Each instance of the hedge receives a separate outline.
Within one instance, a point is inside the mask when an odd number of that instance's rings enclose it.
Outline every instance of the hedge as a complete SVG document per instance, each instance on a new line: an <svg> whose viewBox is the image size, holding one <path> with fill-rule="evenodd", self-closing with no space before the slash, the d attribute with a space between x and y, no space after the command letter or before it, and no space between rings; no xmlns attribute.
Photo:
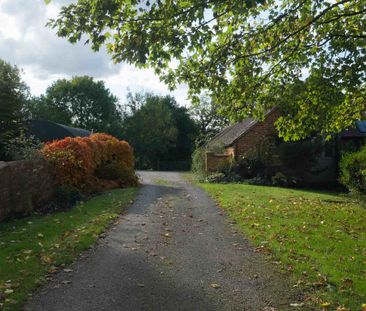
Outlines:
<svg viewBox="0 0 366 311"><path fill-rule="evenodd" d="M56 174L57 183L63 186L70 186L84 192L91 192L100 191L113 188L133 186L137 185L137 178L134 171L134 163L133 150L129 144L125 141L121 141L114 137L106 134L97 133L87 137L66 138L61 140L57 140L46 144L41 151L43 156L54 165Z"/></svg>
<svg viewBox="0 0 366 311"><path fill-rule="evenodd" d="M341 183L345 185L349 190L361 193L366 193L366 145L359 151L345 154L342 158L340 162L340 179Z"/></svg>

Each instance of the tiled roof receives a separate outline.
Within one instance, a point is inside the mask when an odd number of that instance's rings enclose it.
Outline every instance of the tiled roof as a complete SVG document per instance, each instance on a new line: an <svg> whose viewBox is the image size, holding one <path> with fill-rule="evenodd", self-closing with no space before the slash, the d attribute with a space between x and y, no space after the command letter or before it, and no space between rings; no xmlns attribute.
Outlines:
<svg viewBox="0 0 366 311"><path fill-rule="evenodd" d="M232 145L236 140L250 130L253 126L259 122L259 121L252 118L247 118L242 121L226 128L221 132L211 139L206 145L206 147L214 146L219 145L224 145L224 147L228 147ZM275 107L270 110L266 112L265 117L266 118L273 112L278 110L278 107Z"/></svg>
<svg viewBox="0 0 366 311"><path fill-rule="evenodd" d="M230 126L226 128L221 132L214 137L208 142L207 146L211 146L223 144L226 147L232 145L236 139L242 135L249 130L252 126L258 122L258 121L251 118L247 118L240 122Z"/></svg>

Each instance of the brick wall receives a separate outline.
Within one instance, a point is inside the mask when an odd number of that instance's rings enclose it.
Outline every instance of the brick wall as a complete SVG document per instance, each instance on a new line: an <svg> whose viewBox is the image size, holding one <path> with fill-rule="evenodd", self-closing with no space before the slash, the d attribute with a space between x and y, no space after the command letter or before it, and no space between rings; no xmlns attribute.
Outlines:
<svg viewBox="0 0 366 311"><path fill-rule="evenodd" d="M212 152L207 152L206 155L206 172L209 173L215 172L222 166L230 162L232 158L233 157L229 154L216 154Z"/></svg>
<svg viewBox="0 0 366 311"><path fill-rule="evenodd" d="M243 155L249 151L254 149L260 145L264 138L275 135L276 131L274 124L280 114L278 110L275 110L268 115L263 122L259 122L256 124L246 133L237 140L235 144L235 155L236 159Z"/></svg>
<svg viewBox="0 0 366 311"><path fill-rule="evenodd" d="M55 186L52 167L48 163L40 159L38 160L30 160L7 162L0 162L0 221L4 219L7 215L15 213L26 213L31 211L34 207L43 203L50 199L53 195L55 190Z"/></svg>

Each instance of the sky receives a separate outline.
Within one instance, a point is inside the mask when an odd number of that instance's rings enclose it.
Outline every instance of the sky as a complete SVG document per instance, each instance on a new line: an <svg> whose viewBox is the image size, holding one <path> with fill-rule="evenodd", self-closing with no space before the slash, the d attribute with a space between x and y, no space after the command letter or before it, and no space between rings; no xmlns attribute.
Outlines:
<svg viewBox="0 0 366 311"><path fill-rule="evenodd" d="M152 92L163 95L169 94L175 97L179 105L188 106L187 93L187 87L179 86L174 92L170 92L164 83L160 82L158 77L149 69L138 69L131 65L125 63L117 64L112 63L110 57L104 49L96 53L92 51L90 47L80 43L72 46L66 39L57 37L55 31L44 26L50 18L55 18L61 6L72 2L74 0L53 0L47 6L43 0L0 0L0 58L17 66L23 70L23 78L30 88L32 95L41 95L54 80L61 78L68 78L79 75L89 75L99 80L103 80L112 93L118 96L123 104L128 91L137 92Z"/></svg>

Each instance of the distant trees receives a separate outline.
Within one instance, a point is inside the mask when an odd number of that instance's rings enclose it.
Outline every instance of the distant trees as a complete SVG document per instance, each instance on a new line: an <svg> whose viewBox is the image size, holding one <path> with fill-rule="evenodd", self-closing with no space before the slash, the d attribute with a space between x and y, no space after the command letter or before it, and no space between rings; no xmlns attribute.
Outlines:
<svg viewBox="0 0 366 311"><path fill-rule="evenodd" d="M158 161L178 161L189 160L194 147L194 142L198 132L197 125L190 116L186 108L178 106L174 98L170 96L159 96L151 94L129 94L127 106L131 112L125 118L123 124L123 132L125 137L134 148L136 157L137 165L140 168L149 168L158 169Z"/></svg>
<svg viewBox="0 0 366 311"><path fill-rule="evenodd" d="M112 94L102 81L98 81L88 76L77 76L70 79L59 79L46 89L45 93L38 97L30 97L27 85L23 82L18 68L0 60L0 159L10 160L15 157L7 157L5 150L11 140L21 138L22 142L27 140L24 121L28 119L38 119L47 120L62 124L110 134L119 138L126 139L134 148L138 168L158 169L161 162L170 163L170 169L175 169L174 162L184 162L189 163L194 148L213 136L228 121L217 115L217 106L208 100L204 98L191 109L179 106L174 98L170 96L161 96L148 93L129 93L123 108L119 103L118 98Z"/></svg>
<svg viewBox="0 0 366 311"><path fill-rule="evenodd" d="M196 123L198 127L199 133L196 139L196 144L198 148L218 133L225 127L229 125L229 119L219 113L219 105L214 101L208 97L202 96L199 101L193 104L190 109L190 112Z"/></svg>
<svg viewBox="0 0 366 311"><path fill-rule="evenodd" d="M78 76L69 80L65 79L61 79L56 81L47 89L45 95L29 100L25 108L28 116L34 119L44 119L71 126L83 128L97 132L105 132L120 137L121 135L121 124L122 118L117 97L113 95L105 85L103 81L95 81L92 77L86 76Z"/></svg>
<svg viewBox="0 0 366 311"><path fill-rule="evenodd" d="M5 143L11 138L16 135L19 129L22 118L22 109L25 102L29 95L29 90L27 86L21 78L20 71L17 67L10 64L0 59L0 159L6 159L4 148Z"/></svg>

